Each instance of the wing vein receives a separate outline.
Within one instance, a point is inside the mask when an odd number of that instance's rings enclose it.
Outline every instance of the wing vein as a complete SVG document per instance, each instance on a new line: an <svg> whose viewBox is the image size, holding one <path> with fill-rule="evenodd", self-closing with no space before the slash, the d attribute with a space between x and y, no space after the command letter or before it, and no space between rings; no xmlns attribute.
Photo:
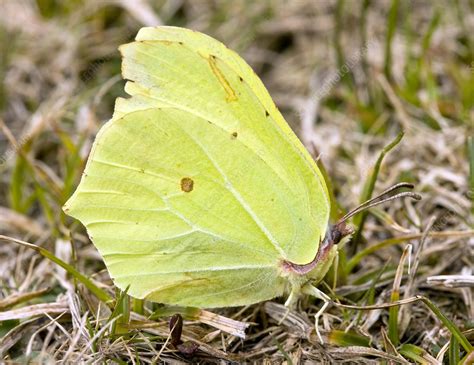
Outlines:
<svg viewBox="0 0 474 365"><path fill-rule="evenodd" d="M282 257L286 257L285 253L281 246L264 224L255 213L247 202L233 186L232 182L230 181L225 173L203 145L178 124L177 124L182 131L202 150L214 167L220 174L223 178L226 183L226 188L234 197L254 221L262 232L263 232L267 239L282 256Z"/></svg>
<svg viewBox="0 0 474 365"><path fill-rule="evenodd" d="M128 275L116 275L115 278L138 277L142 277L154 275L179 274L206 272L221 271L243 270L266 269L274 269L274 266L270 265L264 265L260 266L256 265L239 265L241 266L223 267L218 266L199 269L187 269L172 271L155 272L145 273L141 272Z"/></svg>
<svg viewBox="0 0 474 365"><path fill-rule="evenodd" d="M254 286L257 283L266 279L271 276L272 272L268 274L262 274L261 276L257 277L257 279L246 284L242 285L239 287L232 288L227 290L215 291L205 295L199 294L199 298L205 298L218 295L229 293L236 291L239 291L245 288Z"/></svg>
<svg viewBox="0 0 474 365"><path fill-rule="evenodd" d="M226 130L221 126L214 122L212 116L206 116L200 113L193 109L189 108L182 104L177 104L170 100L165 98L158 98L156 94L148 94L150 95L140 94L143 96L155 99L160 101L165 102L176 109L185 111L190 113L200 118L205 120L209 120L213 121L213 124L228 133L232 132ZM243 144L243 145L266 163L275 174L281 180L288 190L293 192L291 187L291 183L285 180L264 158L258 154L256 150L252 148L247 144L240 139L237 141ZM147 52L137 50L137 52L144 54L154 59L167 65L171 69L177 73L181 75L183 71L177 69L163 59L155 56ZM147 74L147 76L150 76L160 81L166 82L166 79L160 77L154 74ZM260 104L262 108L262 116L265 109L260 100L257 96L257 99ZM188 80L190 78L185 78ZM195 97L199 97L198 95Z"/></svg>

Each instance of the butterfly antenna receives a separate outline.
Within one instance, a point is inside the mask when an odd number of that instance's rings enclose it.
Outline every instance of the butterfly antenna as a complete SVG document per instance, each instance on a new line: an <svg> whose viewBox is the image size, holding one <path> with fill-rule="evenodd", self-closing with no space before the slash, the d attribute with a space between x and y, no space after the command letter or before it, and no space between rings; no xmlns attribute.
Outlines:
<svg viewBox="0 0 474 365"><path fill-rule="evenodd" d="M416 200L421 200L421 195L411 192L403 192L392 195L391 194L398 190L402 188L406 188L413 189L414 185L406 182L402 182L394 185L375 197L366 201L350 211L339 220L338 223L344 222L345 221L362 211L369 209L373 207L393 200L398 199L405 197L409 197Z"/></svg>

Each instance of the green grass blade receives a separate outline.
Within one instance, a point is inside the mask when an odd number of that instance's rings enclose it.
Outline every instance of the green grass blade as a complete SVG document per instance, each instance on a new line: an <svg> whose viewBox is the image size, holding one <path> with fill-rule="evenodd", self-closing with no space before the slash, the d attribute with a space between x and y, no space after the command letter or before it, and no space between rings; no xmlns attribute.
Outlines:
<svg viewBox="0 0 474 365"><path fill-rule="evenodd" d="M392 50L392 43L395 33L398 16L399 0L392 0L392 1L388 17L388 25L385 46L385 50L384 73L388 81L391 79Z"/></svg>
<svg viewBox="0 0 474 365"><path fill-rule="evenodd" d="M388 247L399 244L406 241L422 238L422 234L408 234L402 236L391 238L372 245L365 248L356 253L347 263L347 271L350 272L358 265L363 258L383 248ZM468 231L451 231L431 232L427 235L430 237L441 238L454 237L461 238L465 238L474 237L474 230L470 230Z"/></svg>
<svg viewBox="0 0 474 365"><path fill-rule="evenodd" d="M80 155L80 149L82 148L84 141L84 137L81 136L77 146L65 132L59 131L58 136L67 153L62 156L62 163L64 166L64 183L61 196L61 204L63 204L71 195L75 188L78 179L83 169L83 162Z"/></svg>
<svg viewBox="0 0 474 365"><path fill-rule="evenodd" d="M460 355L459 342L458 342L456 337L453 336L450 341L448 352L448 356L449 362L450 365L456 365L459 363L460 359Z"/></svg>
<svg viewBox="0 0 474 365"><path fill-rule="evenodd" d="M436 316L448 329L455 338L464 349L468 353L474 350L473 346L470 343L464 335L456 325L443 314L435 304L431 302L428 298L419 296L425 305L427 305L430 309Z"/></svg>
<svg viewBox="0 0 474 365"><path fill-rule="evenodd" d="M23 213L27 212L31 204L26 202L22 198L26 189L26 182L29 180L26 178L27 172L26 173L27 165L25 160L22 156L18 156L15 163L11 177L9 188L9 202L12 209L18 212Z"/></svg>
<svg viewBox="0 0 474 365"><path fill-rule="evenodd" d="M334 223L344 214L341 214L342 210L337 200L334 192L334 188L333 184L321 159L317 159L316 163L322 174L329 192L330 204L330 218ZM338 266L336 267L336 271L335 276L333 270L328 271L328 276L330 279L337 279L337 283L345 283L347 280L345 266L347 259L346 252L344 249L340 249L338 254L339 256Z"/></svg>
<svg viewBox="0 0 474 365"><path fill-rule="evenodd" d="M360 47L361 51L362 49L360 63L361 61L361 67L365 77L366 81L365 86L366 84L369 99L368 102L369 106L374 104L374 96L373 85L370 81L369 65L367 61L367 56L369 44L367 34L367 25L368 11L371 4L371 0L364 0L361 7L360 20L359 29L361 42Z"/></svg>
<svg viewBox="0 0 474 365"><path fill-rule="evenodd" d="M283 356L285 359L287 364L289 365L293 365L293 362L291 357L290 356L284 349L280 342L274 337L273 340L279 351Z"/></svg>
<svg viewBox="0 0 474 365"><path fill-rule="evenodd" d="M474 139L471 135L468 138L468 156L470 172L469 183L469 189L468 196L471 200L471 213L474 214Z"/></svg>
<svg viewBox="0 0 474 365"><path fill-rule="evenodd" d="M367 247L362 250L358 251L347 263L346 268L348 272L352 272L354 269L360 262L363 258L373 253L374 253L383 248L398 244L406 239L401 237L397 237L395 238L391 238L372 245ZM411 235L407 237L413 237ZM412 238L407 238L410 239Z"/></svg>
<svg viewBox="0 0 474 365"><path fill-rule="evenodd" d="M350 69L346 64L344 53L341 42L341 35L343 31L344 25L343 13L345 2L345 0L338 0L336 5L336 9L334 13L334 18L335 26L333 36L334 36L333 41L335 51L338 70L341 75L342 80L349 88L353 89L354 84L353 75ZM353 97L357 98L357 94L355 92Z"/></svg>
<svg viewBox="0 0 474 365"><path fill-rule="evenodd" d="M432 37L435 31L439 25L440 23L441 16L438 10L436 10L432 18L428 27L428 29L423 38L422 43L422 58L424 59L429 48L431 43Z"/></svg>
<svg viewBox="0 0 474 365"><path fill-rule="evenodd" d="M333 345L346 347L349 346L357 346L370 347L370 338L366 337L367 336L362 336L354 332L348 332L337 330L332 330L328 335L328 339L329 343Z"/></svg>
<svg viewBox="0 0 474 365"><path fill-rule="evenodd" d="M75 269L74 267L55 256L54 254L47 250L43 248L33 244L20 240L11 237L0 235L0 239L9 242L13 242L32 249L36 251L46 258L50 260L58 265L64 269L77 280L80 282L94 294L97 298L106 303L113 303L113 298L109 296L106 292L97 286L88 278Z"/></svg>
<svg viewBox="0 0 474 365"><path fill-rule="evenodd" d="M111 334L123 334L128 332L128 327L130 316L130 298L127 294L128 290L128 286L125 291L121 291L117 288L117 299L113 310L109 318L109 322L112 323ZM113 320L114 318L118 318L114 321Z"/></svg>
<svg viewBox="0 0 474 365"><path fill-rule="evenodd" d="M410 298L404 299L394 302L384 304L368 306L364 306L350 305L333 302L333 304L341 308L363 310L378 310L384 308L389 308L395 306L410 304L419 301L423 302L432 312L443 324L457 340L464 350L469 353L474 350L473 346L471 345L469 341L457 326L440 311L438 307L427 298L421 295L417 295Z"/></svg>
<svg viewBox="0 0 474 365"><path fill-rule="evenodd" d="M396 273L394 281L390 300L393 302L397 302L400 298L400 288L405 266L406 259L410 253L410 247L412 246L407 245L404 250L399 262ZM396 347L400 344L399 335L398 323L399 315L399 306L394 306L389 308L388 332L388 336L392 344Z"/></svg>
<svg viewBox="0 0 474 365"><path fill-rule="evenodd" d="M434 358L430 355L423 349L417 346L410 344L403 344L398 350L400 354L409 359L417 363L422 364L426 364L426 365L435 363L437 362L433 362Z"/></svg>
<svg viewBox="0 0 474 365"><path fill-rule="evenodd" d="M90 320L90 316L86 317L86 322L85 326L88 332L90 338L94 338L95 336L96 330L92 324ZM97 340L95 340L90 343L90 344L92 351L95 352L97 351Z"/></svg>
<svg viewBox="0 0 474 365"><path fill-rule="evenodd" d="M378 158L373 168L371 173L365 183L363 191L360 200L360 204L370 199L372 196L378 176L384 157L394 148L400 143L405 133L400 132L397 136L391 143L384 147L380 153ZM356 232L353 239L353 253L357 252L357 246L361 239L364 226L367 215L367 211L365 211L354 217L354 224L356 227Z"/></svg>
<svg viewBox="0 0 474 365"><path fill-rule="evenodd" d="M35 182L34 185L35 195L38 202L49 224L53 231L57 232L57 230L55 222L55 218L56 214L53 208L47 198L45 190L41 187L41 185Z"/></svg>
<svg viewBox="0 0 474 365"><path fill-rule="evenodd" d="M439 96L438 85L437 81L432 69L431 64L428 60L430 60L428 53L430 47L433 34L439 25L441 17L440 18L440 14L437 10L429 23L428 29L422 40L422 53L419 59L419 65L420 69L424 69L426 77L426 88L430 97L430 99L436 102Z"/></svg>
<svg viewBox="0 0 474 365"><path fill-rule="evenodd" d="M465 36L465 42L467 47L468 53L467 57L474 58L474 41L472 35L472 29L471 32L466 24L466 15L463 8L460 3L460 0L455 0L454 2L458 23L463 31L463 39ZM473 8L472 1L471 3L471 9Z"/></svg>
<svg viewBox="0 0 474 365"><path fill-rule="evenodd" d="M133 312L143 315L144 313L144 300L142 299L132 298L132 308Z"/></svg>

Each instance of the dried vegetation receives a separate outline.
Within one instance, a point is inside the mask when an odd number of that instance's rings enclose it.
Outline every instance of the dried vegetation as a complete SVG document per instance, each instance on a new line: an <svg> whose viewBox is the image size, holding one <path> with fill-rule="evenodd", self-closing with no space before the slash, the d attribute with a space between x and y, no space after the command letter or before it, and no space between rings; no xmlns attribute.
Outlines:
<svg viewBox="0 0 474 365"><path fill-rule="evenodd" d="M217 362L314 363L451 363L473 361L474 323L473 277L474 257L473 204L474 180L474 84L474 4L471 0L445 1L255 1L105 1L3 0L0 4L0 293L0 362L53 361L95 363ZM330 179L341 212L355 206L360 200L399 181L413 182L424 200L417 203L397 201L355 219L353 225L361 229L340 254L336 276L331 273L320 287L339 303L381 307L368 311L330 306L320 326L326 342L321 346L314 332L313 317L322 303L308 299L302 300L297 311L287 315L280 299L251 306L210 312L131 301L122 293L116 293L97 253L80 225L63 215L60 208L76 186L94 136L102 123L112 114L114 98L123 94L117 46L131 40L140 27L159 24L180 25L209 33L239 52L262 78L288 121L308 147L316 146ZM403 130L405 138L386 155L379 169L376 164L380 151ZM380 305L403 299L410 304L385 309ZM169 318L178 312L185 319L180 337L181 320L175 316L170 335ZM241 322L250 323L245 341L238 337L245 328ZM426 299L409 300L418 294Z"/></svg>

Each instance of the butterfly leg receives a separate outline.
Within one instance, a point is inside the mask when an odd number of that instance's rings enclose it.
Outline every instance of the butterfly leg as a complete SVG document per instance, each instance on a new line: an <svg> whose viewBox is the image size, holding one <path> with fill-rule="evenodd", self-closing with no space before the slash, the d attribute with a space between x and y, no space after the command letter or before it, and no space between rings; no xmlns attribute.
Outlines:
<svg viewBox="0 0 474 365"><path fill-rule="evenodd" d="M301 294L301 288L298 286L294 287L293 287L286 301L285 302L286 312L282 319L280 320L279 324L281 324L287 317L290 312L290 310L295 308L299 298Z"/></svg>
<svg viewBox="0 0 474 365"><path fill-rule="evenodd" d="M310 295L318 299L320 299L324 302L321 308L315 315L315 330L319 340L321 344L325 344L324 343L323 339L319 331L319 319L325 311L331 302L330 297L326 295L326 294L315 287L309 284L303 286L302 291L305 294Z"/></svg>
<svg viewBox="0 0 474 365"><path fill-rule="evenodd" d="M299 287L295 288L293 287L284 305L289 309L295 308L300 295L301 295L301 290Z"/></svg>

